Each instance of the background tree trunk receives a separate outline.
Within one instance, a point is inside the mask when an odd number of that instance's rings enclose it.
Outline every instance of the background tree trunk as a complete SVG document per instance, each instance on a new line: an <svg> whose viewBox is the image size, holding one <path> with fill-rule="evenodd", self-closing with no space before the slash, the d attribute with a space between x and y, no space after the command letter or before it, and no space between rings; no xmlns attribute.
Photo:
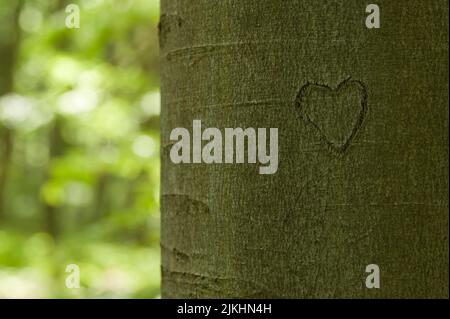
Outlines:
<svg viewBox="0 0 450 319"><path fill-rule="evenodd" d="M14 83L14 68L18 49L20 34L20 29L18 23L20 11L23 5L23 0L13 2L10 6L7 6L5 11L0 14L2 25L0 32L0 57L4 60L0 64L0 97L12 92ZM0 221L6 217L5 205L6 207L6 189L14 142L12 129L8 127L4 127L0 122Z"/></svg>
<svg viewBox="0 0 450 319"><path fill-rule="evenodd" d="M366 29L366 1L259 1L204 0L192 1L162 0L160 30L162 112L161 117L162 139L162 297L285 297L289 298L346 297L448 297L448 10L446 1L377 1L381 14L381 29ZM252 127L279 127L279 169L275 175L259 175L256 164L173 164L169 158L171 130L176 127L192 128L192 119L201 119L203 127ZM375 263L381 268L381 289L366 289L366 265Z"/></svg>

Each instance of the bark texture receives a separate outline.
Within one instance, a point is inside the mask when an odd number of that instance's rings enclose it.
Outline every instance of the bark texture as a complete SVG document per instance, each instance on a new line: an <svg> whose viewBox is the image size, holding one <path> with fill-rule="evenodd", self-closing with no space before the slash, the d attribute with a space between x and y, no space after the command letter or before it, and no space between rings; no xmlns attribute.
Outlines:
<svg viewBox="0 0 450 319"><path fill-rule="evenodd" d="M162 111L161 118L162 140L161 156L162 160L162 297L206 297L365 298L448 297L448 2L443 0L376 1L381 11L381 29L367 29L365 23L367 2L358 0L336 1L292 0L288 1L162 0L160 30ZM170 159L170 131L176 127L192 128L192 119L201 119L203 127L275 127L279 128L279 169L275 175L259 175L256 164L173 164ZM381 272L381 289L367 289L365 267L373 263L379 265Z"/></svg>

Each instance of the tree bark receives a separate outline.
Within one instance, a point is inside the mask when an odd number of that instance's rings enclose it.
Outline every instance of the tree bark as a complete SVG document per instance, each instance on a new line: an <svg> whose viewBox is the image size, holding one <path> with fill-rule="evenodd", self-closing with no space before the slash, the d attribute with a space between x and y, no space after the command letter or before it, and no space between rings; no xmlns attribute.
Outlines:
<svg viewBox="0 0 450 319"><path fill-rule="evenodd" d="M368 29L365 24L367 3L363 1L318 1L202 0L194 1L162 0L160 29L162 106L161 129L162 297L199 298L221 297L296 298L419 298L448 297L448 5L446 1L376 1L380 8L381 29ZM202 121L202 127L279 128L279 167L275 175L259 175L256 164L173 164L170 159L170 131L178 126L191 129L194 118ZM365 284L368 264L377 264L380 269L380 289L368 289Z"/></svg>
<svg viewBox="0 0 450 319"><path fill-rule="evenodd" d="M14 68L19 45L20 31L18 23L20 11L23 5L23 0L21 0L2 8L5 10L0 16L3 26L0 32L0 55L2 62L0 65L0 98L4 95L12 92L14 83ZM6 199L5 201L6 188L13 150L14 140L14 134L12 129L4 126L0 122L0 221L6 217Z"/></svg>

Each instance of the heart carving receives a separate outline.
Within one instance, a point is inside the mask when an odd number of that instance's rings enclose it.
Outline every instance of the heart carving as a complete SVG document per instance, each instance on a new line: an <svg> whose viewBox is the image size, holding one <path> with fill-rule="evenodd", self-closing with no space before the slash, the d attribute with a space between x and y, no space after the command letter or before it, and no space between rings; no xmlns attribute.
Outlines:
<svg viewBox="0 0 450 319"><path fill-rule="evenodd" d="M362 81L347 79L342 82L334 89L326 85L314 83L307 83L301 87L295 101L295 104L303 121L311 125L319 134L322 139L327 143L331 150L340 154L344 153L361 127L363 123L367 110L367 92L366 87Z"/></svg>

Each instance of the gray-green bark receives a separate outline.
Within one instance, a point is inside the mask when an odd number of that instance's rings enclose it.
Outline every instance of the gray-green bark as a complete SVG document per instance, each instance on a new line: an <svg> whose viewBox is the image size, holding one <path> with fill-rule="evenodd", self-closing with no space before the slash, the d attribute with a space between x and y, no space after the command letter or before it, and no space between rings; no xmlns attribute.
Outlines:
<svg viewBox="0 0 450 319"><path fill-rule="evenodd" d="M160 34L161 55L162 203L162 297L274 297L303 298L448 297L448 4L445 0L375 1L381 10L381 29L366 29L366 1L299 1L162 0ZM279 128L279 168L275 175L259 175L255 164L173 164L169 158L171 130L176 127L192 128L192 119L201 119L203 127L275 127ZM373 263L379 265L381 272L381 289L367 289L365 267Z"/></svg>
<svg viewBox="0 0 450 319"><path fill-rule="evenodd" d="M13 79L14 67L18 48L20 32L18 21L20 11L23 5L23 1L15 1L13 4L2 7L5 12L0 12L0 19L2 23L0 30L0 55L2 62L0 65L0 97L13 91ZM12 129L5 127L0 122L0 219L5 218L6 214L5 209L6 203L6 188L11 160L13 149L13 133Z"/></svg>

